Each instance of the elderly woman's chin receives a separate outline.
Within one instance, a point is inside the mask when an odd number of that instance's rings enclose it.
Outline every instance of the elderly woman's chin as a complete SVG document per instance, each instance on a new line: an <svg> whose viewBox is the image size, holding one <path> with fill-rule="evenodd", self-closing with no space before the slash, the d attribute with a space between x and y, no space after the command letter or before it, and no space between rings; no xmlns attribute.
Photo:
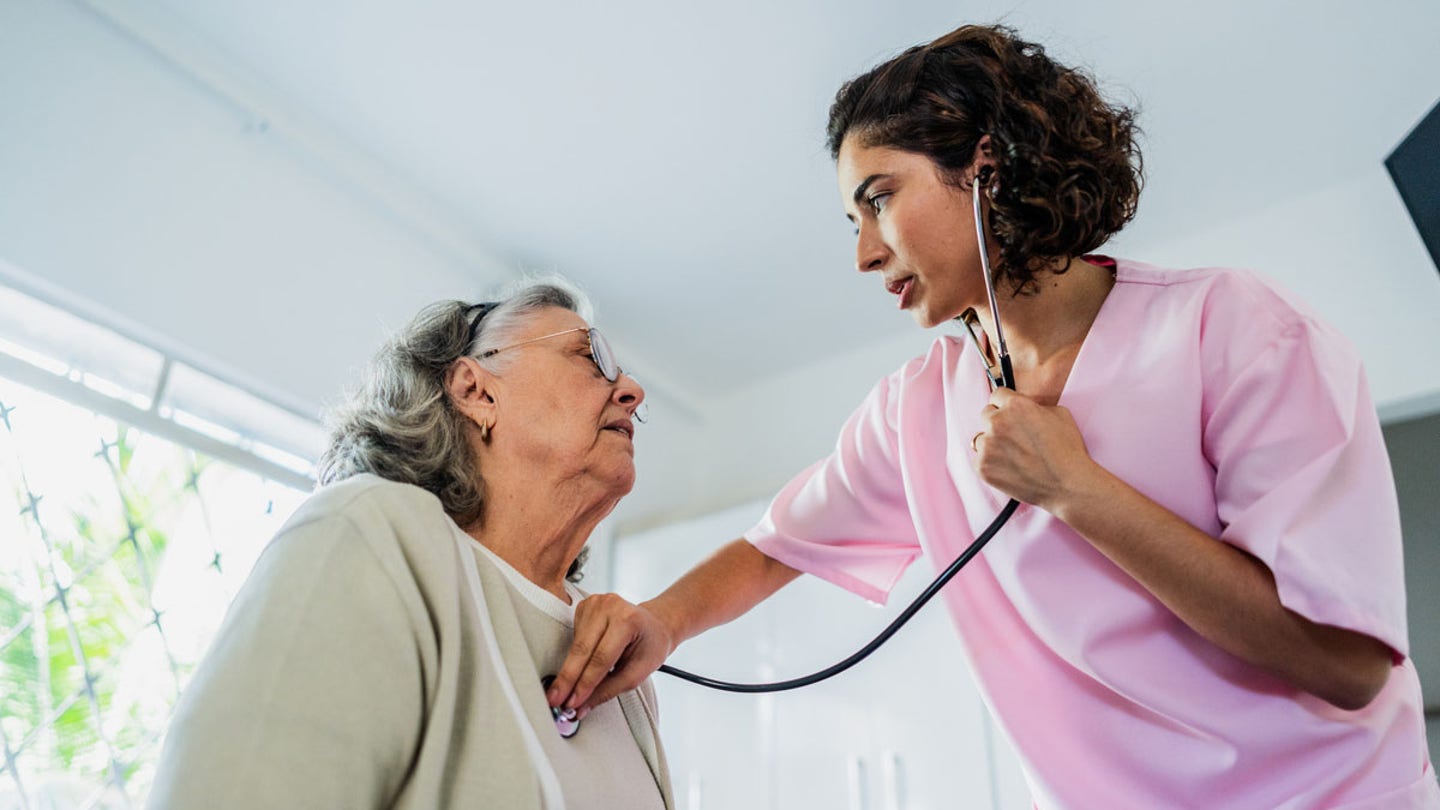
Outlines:
<svg viewBox="0 0 1440 810"><path fill-rule="evenodd" d="M622 497L632 491L636 478L636 471L634 459L634 447L631 438L616 436L613 440L615 447L609 447L602 444L592 448L592 452L601 450L601 457L594 471L597 477L606 483L616 497ZM592 454L592 464L595 458Z"/></svg>
<svg viewBox="0 0 1440 810"><path fill-rule="evenodd" d="M614 468L608 471L605 479L610 486L613 494L616 498L623 497L631 492L635 483L636 477L635 467L632 459L627 458L623 462L617 462Z"/></svg>

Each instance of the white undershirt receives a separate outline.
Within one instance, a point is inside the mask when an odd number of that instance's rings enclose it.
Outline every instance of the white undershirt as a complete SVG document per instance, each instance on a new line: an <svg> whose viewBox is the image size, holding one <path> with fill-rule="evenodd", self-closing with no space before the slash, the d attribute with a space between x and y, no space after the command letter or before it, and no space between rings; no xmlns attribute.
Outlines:
<svg viewBox="0 0 1440 810"><path fill-rule="evenodd" d="M554 729L541 729L540 743L559 777L568 810L664 810L663 798L617 700L613 699L597 707L586 716L576 734L566 740ZM575 605L587 595L567 580L564 585L570 604L521 575L516 569L482 544L474 544L505 578L530 652L540 676L553 674L563 662L573 635ZM528 684L515 684L518 690L530 688Z"/></svg>

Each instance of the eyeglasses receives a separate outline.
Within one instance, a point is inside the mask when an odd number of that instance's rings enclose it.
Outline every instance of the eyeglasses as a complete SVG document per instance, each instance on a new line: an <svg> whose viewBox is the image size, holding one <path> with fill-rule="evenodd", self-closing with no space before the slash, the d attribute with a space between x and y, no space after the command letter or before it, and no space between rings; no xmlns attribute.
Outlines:
<svg viewBox="0 0 1440 810"><path fill-rule="evenodd" d="M503 351L556 337L584 331L589 341L590 357L607 381L614 383L622 371L615 360L613 352L606 340L596 328L577 327L522 341L486 351L478 356L482 359L491 357Z"/></svg>
<svg viewBox="0 0 1440 810"><path fill-rule="evenodd" d="M489 350L479 355L480 359L488 358L503 351L560 336L581 332L587 333L590 357L607 381L611 383L616 382L623 371L619 366L611 346L597 328L589 327L577 327L537 337ZM481 320L499 305L495 303L484 303L471 306L479 313L471 320L470 337L472 344L476 336ZM638 422L645 423L648 419L648 403L642 401L633 414Z"/></svg>

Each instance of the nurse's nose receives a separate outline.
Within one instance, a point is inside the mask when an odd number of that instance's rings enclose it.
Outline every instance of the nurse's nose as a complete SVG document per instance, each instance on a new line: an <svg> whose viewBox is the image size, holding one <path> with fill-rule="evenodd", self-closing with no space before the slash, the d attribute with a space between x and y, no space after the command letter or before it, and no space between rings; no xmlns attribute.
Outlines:
<svg viewBox="0 0 1440 810"><path fill-rule="evenodd" d="M888 250L873 225L862 220L858 228L857 243L856 268L860 273L882 270L888 255Z"/></svg>

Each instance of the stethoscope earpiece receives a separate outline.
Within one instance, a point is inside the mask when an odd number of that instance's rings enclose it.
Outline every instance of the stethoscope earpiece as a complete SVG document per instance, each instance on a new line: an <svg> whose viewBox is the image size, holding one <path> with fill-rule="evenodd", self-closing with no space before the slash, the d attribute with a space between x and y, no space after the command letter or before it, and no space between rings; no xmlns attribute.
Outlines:
<svg viewBox="0 0 1440 810"><path fill-rule="evenodd" d="M573 737L578 731L581 721L577 718L577 710L551 707L550 710L557 730L561 737L567 739ZM555 675L548 675L541 678L542 690L547 690L554 679Z"/></svg>

